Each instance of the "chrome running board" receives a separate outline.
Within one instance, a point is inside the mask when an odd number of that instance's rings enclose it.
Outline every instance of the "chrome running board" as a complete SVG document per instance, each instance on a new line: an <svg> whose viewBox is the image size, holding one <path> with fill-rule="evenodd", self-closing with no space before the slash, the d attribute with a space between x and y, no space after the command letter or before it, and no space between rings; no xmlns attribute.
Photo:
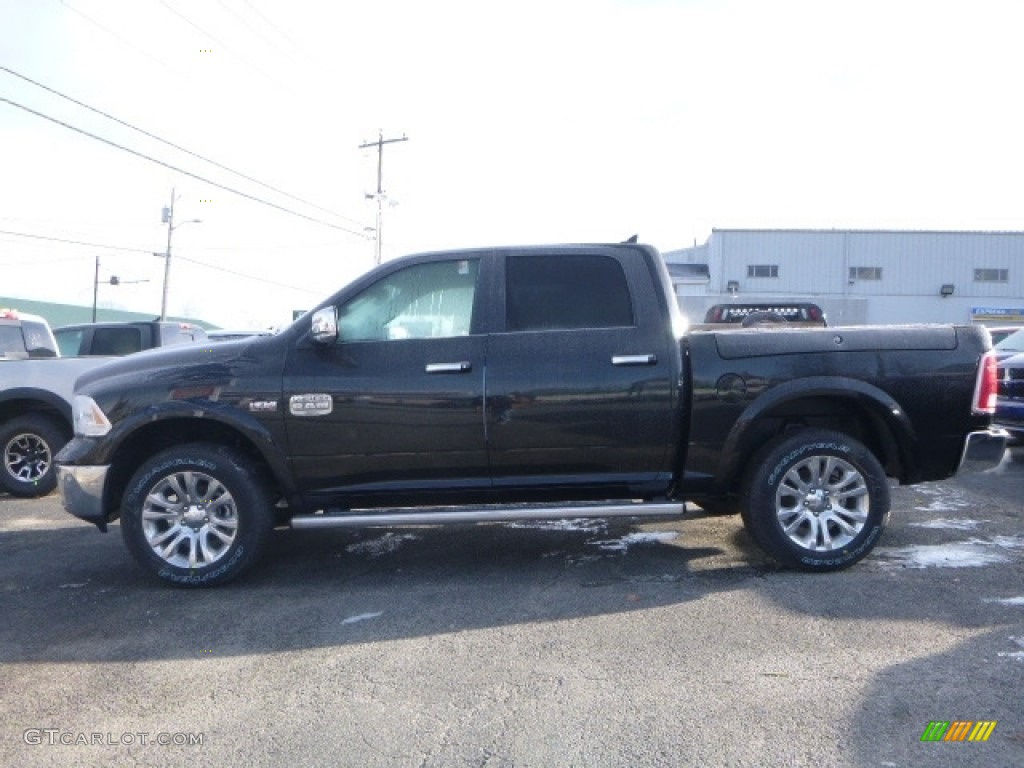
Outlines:
<svg viewBox="0 0 1024 768"><path fill-rule="evenodd" d="M686 512L685 503L620 503L607 505L531 506L518 507L512 506L426 508L422 511L343 512L326 512L321 514L297 515L291 519L291 527L297 529L418 525L433 525L569 519L618 517L655 517L680 516Z"/></svg>

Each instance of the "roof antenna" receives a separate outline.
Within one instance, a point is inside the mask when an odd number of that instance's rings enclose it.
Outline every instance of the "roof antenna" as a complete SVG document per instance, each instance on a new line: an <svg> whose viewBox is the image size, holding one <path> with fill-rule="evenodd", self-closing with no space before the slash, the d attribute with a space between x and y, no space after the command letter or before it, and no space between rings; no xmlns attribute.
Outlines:
<svg viewBox="0 0 1024 768"><path fill-rule="evenodd" d="M623 241L624 244L636 244L638 241L638 234L635 234Z"/></svg>

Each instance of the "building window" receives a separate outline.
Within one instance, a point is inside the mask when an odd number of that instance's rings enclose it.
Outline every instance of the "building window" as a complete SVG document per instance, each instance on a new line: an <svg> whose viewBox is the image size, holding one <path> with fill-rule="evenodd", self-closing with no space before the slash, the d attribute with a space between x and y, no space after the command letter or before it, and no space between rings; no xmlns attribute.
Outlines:
<svg viewBox="0 0 1024 768"><path fill-rule="evenodd" d="M778 265L748 265L747 276L749 278L778 278Z"/></svg>
<svg viewBox="0 0 1024 768"><path fill-rule="evenodd" d="M992 268L978 268L974 270L974 282L998 282L1003 283L1008 282L1008 269Z"/></svg>
<svg viewBox="0 0 1024 768"><path fill-rule="evenodd" d="M849 278L851 281L862 280L871 280L878 281L882 279L882 267L850 267L849 272Z"/></svg>

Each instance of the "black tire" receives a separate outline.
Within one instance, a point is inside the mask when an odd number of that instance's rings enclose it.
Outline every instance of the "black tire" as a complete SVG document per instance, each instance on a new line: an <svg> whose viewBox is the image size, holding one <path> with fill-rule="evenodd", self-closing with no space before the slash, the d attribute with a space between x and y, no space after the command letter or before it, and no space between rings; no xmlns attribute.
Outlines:
<svg viewBox="0 0 1024 768"><path fill-rule="evenodd" d="M67 432L55 419L44 414L34 413L12 419L0 427L0 448L3 452L3 464L0 470L0 485L12 494L21 497L36 497L46 495L55 489L57 481L54 457L69 439Z"/></svg>
<svg viewBox="0 0 1024 768"><path fill-rule="evenodd" d="M163 451L144 463L133 476L124 495L121 510L121 531L126 545L141 565L160 580L179 586L198 587L219 585L237 577L258 560L273 528L275 518L271 495L253 463L241 453L227 447L208 444L187 444Z"/></svg>
<svg viewBox="0 0 1024 768"><path fill-rule="evenodd" d="M753 538L767 554L787 567L808 571L823 572L841 570L864 558L877 544L886 523L890 506L889 484L882 466L865 446L849 436L829 430L808 429L785 435L768 444L755 458L743 485L741 501L744 523Z"/></svg>

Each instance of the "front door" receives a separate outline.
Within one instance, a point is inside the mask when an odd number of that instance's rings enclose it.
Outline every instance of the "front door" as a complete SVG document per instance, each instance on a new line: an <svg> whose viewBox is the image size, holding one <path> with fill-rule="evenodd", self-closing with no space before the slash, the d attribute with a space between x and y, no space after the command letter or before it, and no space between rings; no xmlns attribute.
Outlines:
<svg viewBox="0 0 1024 768"><path fill-rule="evenodd" d="M372 495L376 493L452 491L486 487L489 480L483 416L484 373L486 337L473 326L480 260L440 258L394 269L336 306L340 338L334 345L302 344L293 351L284 380L284 404L291 454L297 479L312 497L327 502L341 494Z"/></svg>

